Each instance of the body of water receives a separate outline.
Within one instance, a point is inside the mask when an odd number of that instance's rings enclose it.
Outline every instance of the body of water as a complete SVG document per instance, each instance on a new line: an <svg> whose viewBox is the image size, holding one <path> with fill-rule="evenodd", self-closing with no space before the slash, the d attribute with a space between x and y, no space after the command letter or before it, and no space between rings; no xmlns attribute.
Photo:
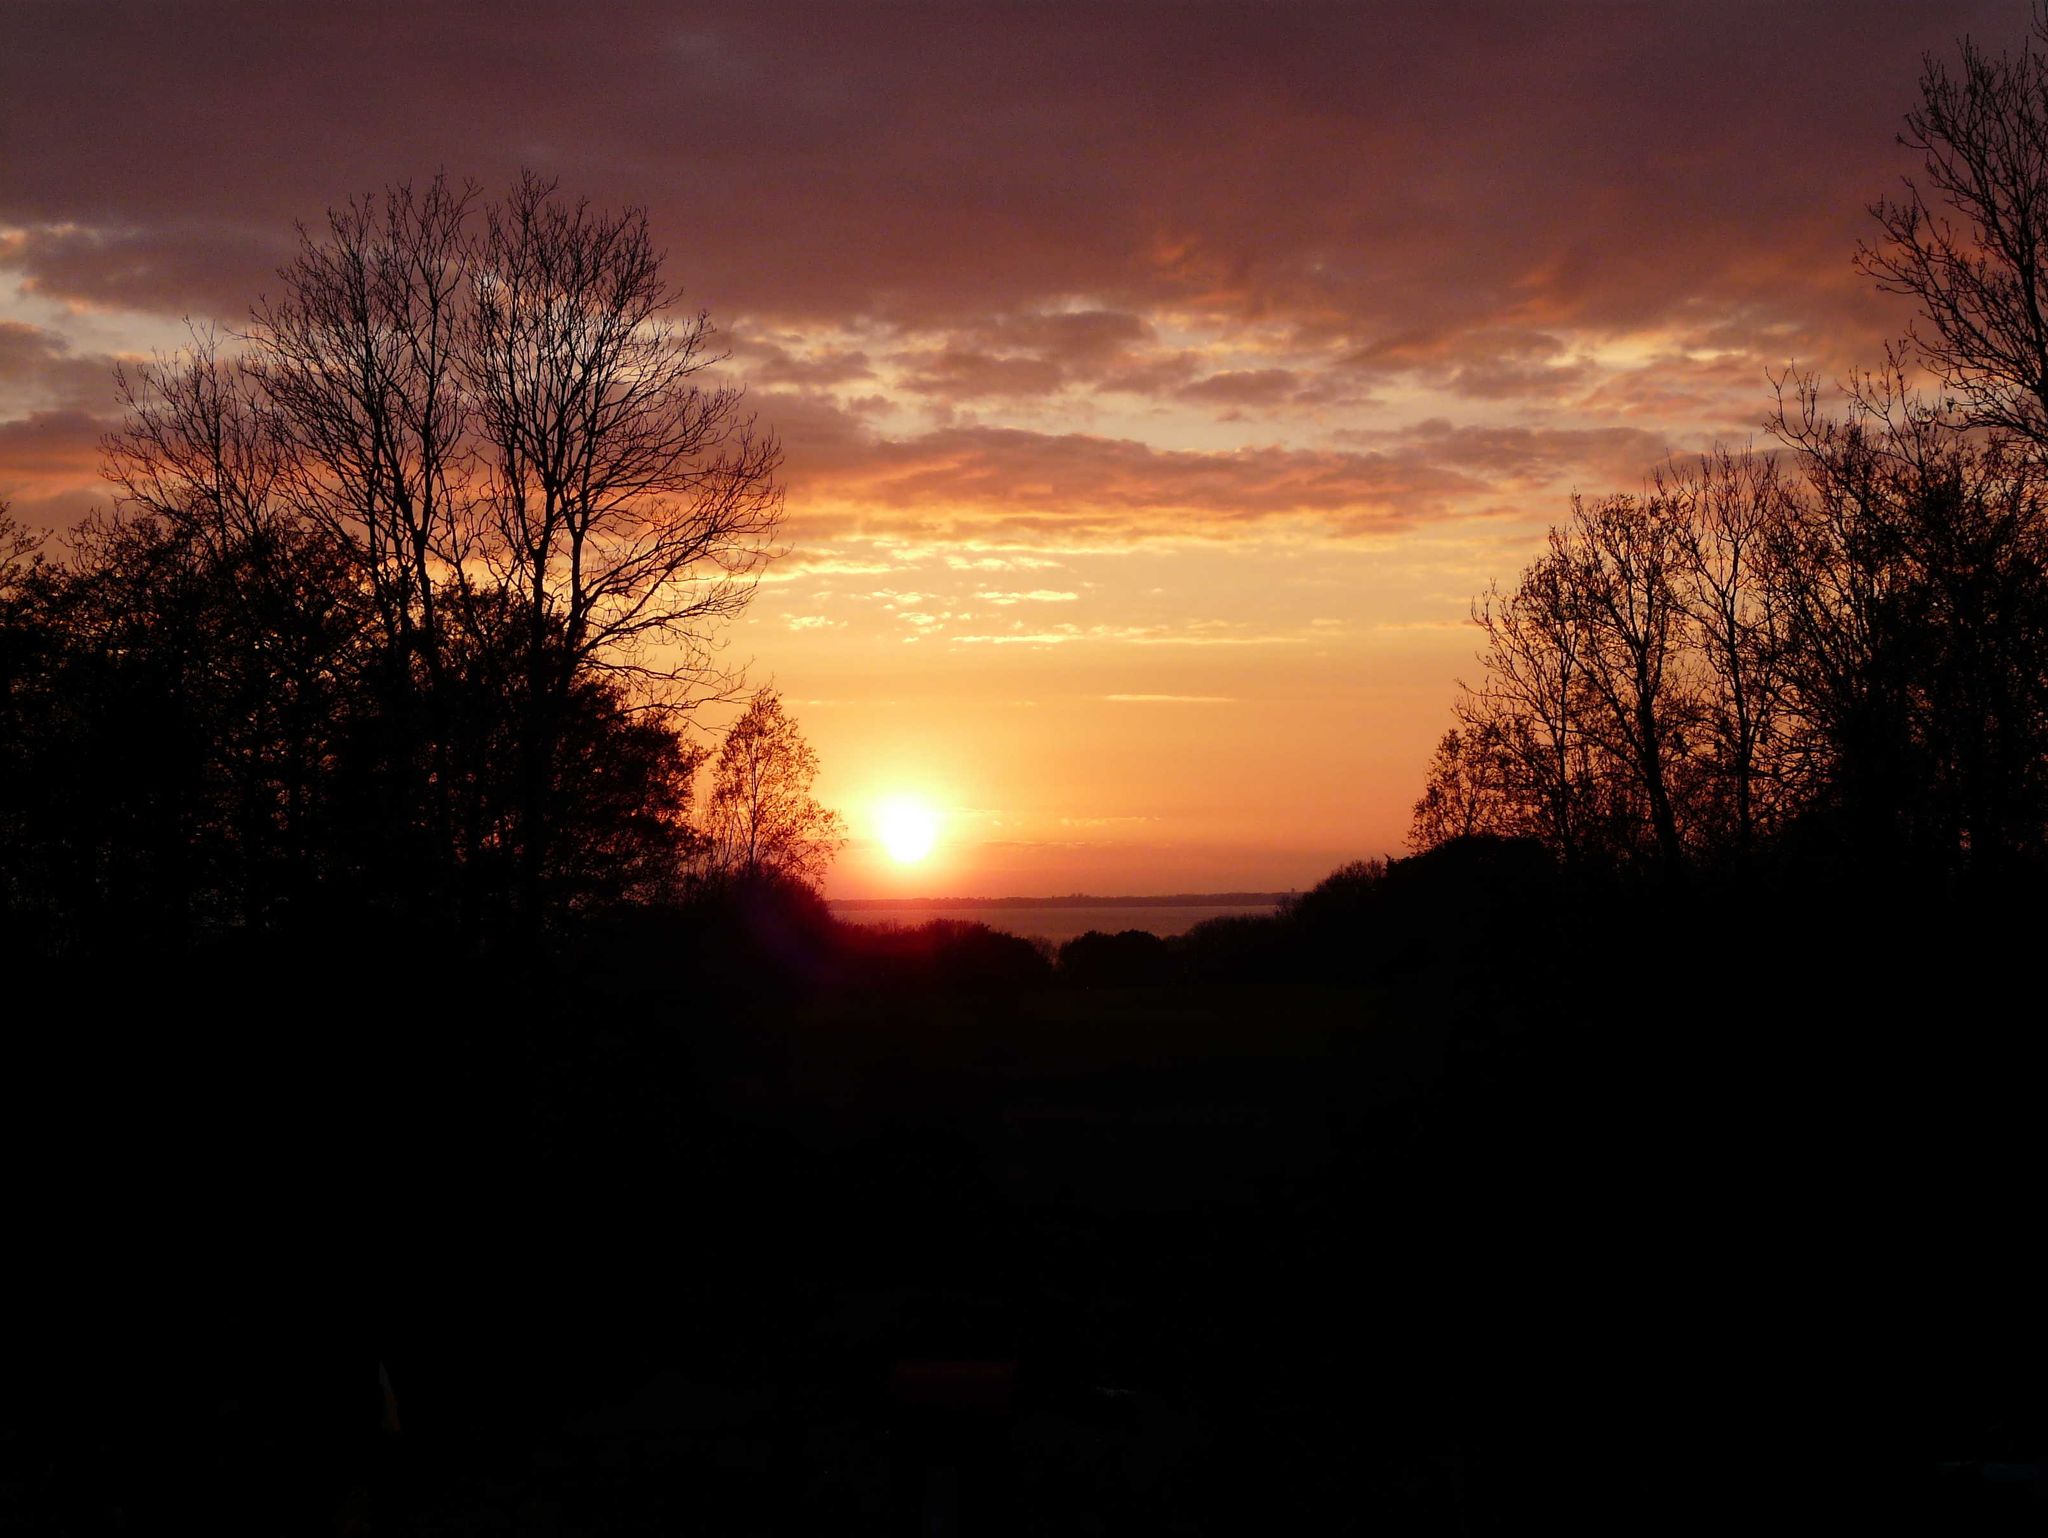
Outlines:
<svg viewBox="0 0 2048 1538"><path fill-rule="evenodd" d="M1147 931L1163 937L1180 934L1206 919L1238 915L1267 916L1276 910L1277 902L1253 903L1122 905L1073 904L984 905L832 903L833 912L844 922L867 925L889 924L913 927L938 919L984 924L999 931L1059 943L1092 930L1112 934L1131 929Z"/></svg>

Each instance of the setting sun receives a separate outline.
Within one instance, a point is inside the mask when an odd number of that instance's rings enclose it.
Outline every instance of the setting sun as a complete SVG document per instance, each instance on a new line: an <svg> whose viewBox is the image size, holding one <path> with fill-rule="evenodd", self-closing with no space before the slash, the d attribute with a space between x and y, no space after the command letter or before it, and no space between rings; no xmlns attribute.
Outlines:
<svg viewBox="0 0 2048 1538"><path fill-rule="evenodd" d="M912 864L923 860L933 848L938 832L938 818L929 806L913 798L898 796L886 799L877 807L876 826L878 837L892 859L901 864Z"/></svg>

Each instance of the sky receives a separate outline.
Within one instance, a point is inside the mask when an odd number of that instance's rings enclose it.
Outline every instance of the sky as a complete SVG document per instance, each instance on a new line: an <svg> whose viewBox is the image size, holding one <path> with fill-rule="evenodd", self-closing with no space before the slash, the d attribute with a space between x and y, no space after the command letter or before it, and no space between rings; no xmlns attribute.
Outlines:
<svg viewBox="0 0 2048 1538"><path fill-rule="evenodd" d="M98 442L114 421L113 363L179 346L189 322L239 325L309 225L352 196L443 171L501 189L525 166L604 206L644 205L688 304L707 310L752 408L785 448L786 548L725 644L755 684L774 684L820 756L819 794L852 834L827 884L832 896L1134 893L1305 888L1344 860L1398 853L1459 679L1476 677L1470 601L1491 579L1510 585L1572 495L1636 490L1666 458L1760 438L1774 376L1792 365L1829 379L1878 362L1911 313L1853 269L1871 205L1916 168L1896 138L1926 55L2019 42L2028 6L1868 0L1306 5L257 4L0 0L0 496L27 522L60 530L106 499ZM934 854L900 867L875 836L878 805L907 795L938 815Z"/></svg>

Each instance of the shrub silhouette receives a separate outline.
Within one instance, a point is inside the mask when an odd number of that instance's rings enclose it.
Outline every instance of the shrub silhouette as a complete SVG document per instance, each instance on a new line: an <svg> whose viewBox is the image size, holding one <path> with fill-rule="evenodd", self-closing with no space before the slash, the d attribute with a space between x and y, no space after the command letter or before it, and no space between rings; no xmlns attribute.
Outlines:
<svg viewBox="0 0 2048 1538"><path fill-rule="evenodd" d="M973 992L1038 987L1050 980L1052 968L1044 954L1030 941L980 923L936 919L919 926L844 926L841 930L841 953L850 977L870 988L928 991L939 987Z"/></svg>
<svg viewBox="0 0 2048 1538"><path fill-rule="evenodd" d="M1201 983L1236 983L1264 980L1281 972L1285 932L1279 917L1263 915L1227 915L1204 920L1170 942L1180 973L1190 981Z"/></svg>
<svg viewBox="0 0 2048 1538"><path fill-rule="evenodd" d="M1058 950L1058 968L1063 980L1085 987L1127 987L1158 986L1172 980L1174 959L1167 943L1148 931L1126 930L1113 935L1093 930L1064 943Z"/></svg>

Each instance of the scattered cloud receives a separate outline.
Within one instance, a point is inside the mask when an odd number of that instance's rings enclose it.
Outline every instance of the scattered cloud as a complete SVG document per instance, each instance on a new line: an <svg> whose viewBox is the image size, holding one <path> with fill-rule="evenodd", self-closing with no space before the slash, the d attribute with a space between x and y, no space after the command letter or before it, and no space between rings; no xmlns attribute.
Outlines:
<svg viewBox="0 0 2048 1538"><path fill-rule="evenodd" d="M42 6L0 59L0 270L33 306L238 320L328 207L442 164L496 188L527 163L607 206L643 201L686 299L734 328L732 369L787 446L794 521L956 539L1000 528L1020 543L1231 536L1272 517L1314 517L1339 534L1402 528L1501 489L1488 462L1382 438L1318 452L1308 430L1398 431L1335 415L1421 388L1538 432L1620 420L1655 438L1738 428L1761 414L1762 368L1795 360L1824 374L1869 359L1905 317L1849 267L1867 201L1912 168L1892 134L1922 56L1963 32L2010 33L2009 7L1973 0L1864 25L1858 0L1818 0L1773 18L1773 46L1757 49L1747 9L1645 3L1619 28L1608 9L1479 4L1386 18L1346 8L1226 8L1162 29L1083 3L883 16L770 3L698 7L686 25L653 0L622 0L595 34L568 7L522 10L519 48L480 50L462 9L278 8L250 29L231 0L115 0L91 7ZM90 349L9 321L0 281L0 416L43 475L67 414L109 409ZM1214 425L1271 424L1274 442L1205 448L1145 424L1208 409ZM153 107L77 130L77 81L115 79ZM1787 150L1784 117L1754 102L1824 99ZM950 412L948 426L914 432L904 414ZM1712 88L1674 89L1670 60ZM1031 433L1001 412L1046 412Z"/></svg>
<svg viewBox="0 0 2048 1538"><path fill-rule="evenodd" d="M62 479L90 482L96 477L100 454L100 440L108 425L103 419L78 409L34 411L23 417L0 422L0 491L17 482Z"/></svg>
<svg viewBox="0 0 2048 1538"><path fill-rule="evenodd" d="M1451 497L1485 490L1483 481L1433 456L1339 449L1305 449L1277 445L1214 452L1156 448L1142 441L1077 434L969 425L898 438L841 433L795 469L800 490L837 504L843 515L832 526L923 538L1002 532L1012 538L1219 537L1280 515L1317 515L1350 529L1398 527L1439 510Z"/></svg>
<svg viewBox="0 0 2048 1538"><path fill-rule="evenodd" d="M1258 406L1278 404L1293 394L1299 383L1299 376L1293 371L1281 367L1255 370L1238 370L1215 374L1181 387L1177 393L1181 399L1213 404L1244 406Z"/></svg>
<svg viewBox="0 0 2048 1538"><path fill-rule="evenodd" d="M800 354L770 342L743 343L738 350L748 379L767 385L815 388L873 379L876 373L865 350L827 346Z"/></svg>
<svg viewBox="0 0 2048 1538"><path fill-rule="evenodd" d="M32 410L72 410L109 416L115 404L114 359L103 355L80 355L63 335L44 327L0 318L0 411L24 414Z"/></svg>
<svg viewBox="0 0 2048 1538"><path fill-rule="evenodd" d="M952 569L963 571L1029 571L1061 568L1065 563L1054 559L1019 554L1004 557L988 556L971 557L952 555L946 556L946 565Z"/></svg>
<svg viewBox="0 0 2048 1538"><path fill-rule="evenodd" d="M1015 630L1003 633L956 634L947 638L951 643L966 645L1051 647L1087 643L1147 646L1229 646L1258 647L1298 644L1309 638L1298 634L1220 632L1197 625L1175 629L1156 625L1062 624L1035 630Z"/></svg>
<svg viewBox="0 0 2048 1538"><path fill-rule="evenodd" d="M1076 601L1079 595L1073 592L1039 589L1026 592L1004 592L985 590L979 591L974 595L977 599L999 606L1010 606L1022 603L1055 603Z"/></svg>
<svg viewBox="0 0 2048 1538"><path fill-rule="evenodd" d="M1058 364L1043 358L1006 356L948 349L921 355L903 355L894 360L904 372L904 388L920 394L966 399L1014 396L1044 396L1060 389L1066 377Z"/></svg>

